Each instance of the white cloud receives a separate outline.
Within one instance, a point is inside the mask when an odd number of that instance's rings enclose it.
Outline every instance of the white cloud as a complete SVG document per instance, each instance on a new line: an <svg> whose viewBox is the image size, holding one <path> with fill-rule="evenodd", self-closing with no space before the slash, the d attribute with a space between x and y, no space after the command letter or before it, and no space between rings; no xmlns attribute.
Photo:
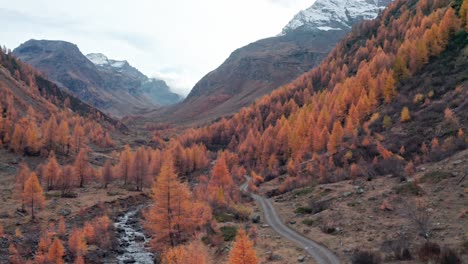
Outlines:
<svg viewBox="0 0 468 264"><path fill-rule="evenodd" d="M0 27L1 42L12 49L31 38L40 39L58 39L72 42L78 45L83 53L100 52L114 59L125 59L148 76L158 76L163 78L180 93L186 95L198 80L221 64L235 49L254 41L277 34L298 11L311 5L316 0L170 0L141 0L137 1L125 0L83 0L79 1L63 0L0 0Z"/></svg>

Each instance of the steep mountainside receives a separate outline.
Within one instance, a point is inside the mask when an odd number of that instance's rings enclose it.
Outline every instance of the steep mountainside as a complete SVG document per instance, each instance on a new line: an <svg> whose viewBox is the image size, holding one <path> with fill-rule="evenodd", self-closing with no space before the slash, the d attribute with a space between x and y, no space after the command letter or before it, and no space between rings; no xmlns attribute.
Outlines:
<svg viewBox="0 0 468 264"><path fill-rule="evenodd" d="M62 41L30 40L16 48L13 52L17 57L40 70L62 87L67 89L81 99L102 110L118 117L135 113L142 109L179 101L178 95L172 93L164 82L150 79L131 66L125 61L108 60L103 54L90 54L88 58L82 54L76 45ZM159 101L158 95L163 95Z"/></svg>
<svg viewBox="0 0 468 264"><path fill-rule="evenodd" d="M376 1L353 0L347 1L340 1L318 0L310 8L301 12L283 29L283 33L278 36L261 40L234 51L222 65L208 74L197 83L188 96L182 103L166 109L160 109L146 116L153 121L162 121L184 123L191 123L204 122L237 112L241 108L249 105L258 98L291 81L301 74L308 71L319 64L333 48L337 42L341 39L350 31L352 26L363 19L372 19L392 0Z"/></svg>
<svg viewBox="0 0 468 264"><path fill-rule="evenodd" d="M11 96L12 102L15 106L15 110L19 113L26 113L30 106L38 114L43 114L47 115L65 106L73 112L85 117L95 117L118 127L123 127L121 123L111 118L104 113L92 106L82 101L75 96L64 90L59 88L56 84L40 74L37 70L27 65L20 62L11 54L1 51L0 54L0 87L2 90L2 98ZM3 106L10 104L3 102Z"/></svg>
<svg viewBox="0 0 468 264"><path fill-rule="evenodd" d="M33 156L41 155L45 156L53 150L57 153L68 155L84 146L85 142L89 142L101 147L108 147L113 145L110 134L116 128L122 132L128 131L120 122L111 118L99 110L75 97L57 86L54 82L50 81L29 65L18 60L12 55L3 50L0 53L0 146L8 148L17 154Z"/></svg>
<svg viewBox="0 0 468 264"><path fill-rule="evenodd" d="M468 87L467 63L468 25L460 9L460 1L441 0L437 2L397 0L375 20L365 22L354 28L352 33L340 42L320 66L298 78L293 82L261 99L251 106L242 110L231 118L222 120L202 129L189 131L181 137L183 144L203 143L210 150L226 149L238 155L241 164L265 177L266 181L279 177L281 184L272 194L281 193L305 185L321 182L331 182L360 177L371 179L377 175L392 174L403 178L411 174L415 166L423 162L439 160L467 147L466 133L468 116L466 95Z"/></svg>

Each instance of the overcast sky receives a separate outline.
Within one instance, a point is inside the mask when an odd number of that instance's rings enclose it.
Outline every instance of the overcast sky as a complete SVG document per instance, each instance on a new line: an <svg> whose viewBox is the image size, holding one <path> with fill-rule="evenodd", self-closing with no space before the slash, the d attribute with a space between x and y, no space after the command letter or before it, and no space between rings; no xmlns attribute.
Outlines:
<svg viewBox="0 0 468 264"><path fill-rule="evenodd" d="M259 39L277 35L281 30L296 13L312 5L315 0L82 0L78 1L62 0L0 0L0 43L12 49L30 39L42 39L63 40L75 43L84 54L95 52L103 53L112 59L125 60L150 77L158 77L167 81L174 91L186 95L199 79L218 66L236 49Z"/></svg>

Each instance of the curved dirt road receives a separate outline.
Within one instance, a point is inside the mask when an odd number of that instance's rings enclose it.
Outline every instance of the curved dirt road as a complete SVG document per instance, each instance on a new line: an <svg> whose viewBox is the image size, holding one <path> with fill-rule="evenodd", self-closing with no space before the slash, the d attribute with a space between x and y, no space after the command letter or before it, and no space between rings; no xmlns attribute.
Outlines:
<svg viewBox="0 0 468 264"><path fill-rule="evenodd" d="M244 192L249 193L254 200L261 206L265 217L265 221L279 234L283 237L299 245L305 249L315 260L319 264L339 264L340 260L332 251L308 238L307 238L286 226L281 220L277 214L270 200L267 199L255 194L247 192L249 179L249 177L246 182L241 185L240 189Z"/></svg>

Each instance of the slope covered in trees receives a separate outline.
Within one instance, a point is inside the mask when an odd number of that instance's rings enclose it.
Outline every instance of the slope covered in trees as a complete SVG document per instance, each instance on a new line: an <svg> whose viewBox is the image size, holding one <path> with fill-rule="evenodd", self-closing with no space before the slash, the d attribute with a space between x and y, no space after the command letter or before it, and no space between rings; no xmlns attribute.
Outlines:
<svg viewBox="0 0 468 264"><path fill-rule="evenodd" d="M1 138L7 147L18 153L42 153L47 159L32 172L23 164L17 174L13 198L23 210L47 210L50 202L46 200L43 208L43 192L59 191L62 196L68 197L74 188L84 188L97 181L102 189L119 185L122 189L150 193L154 203L144 215L145 225L153 238L153 249L161 254L164 263L211 262L210 251L200 240L216 248L238 236L229 254L224 254L224 259L233 263L254 263L258 261L252 241L257 231L253 227L246 233L228 225L219 226L216 222L248 221L252 210L241 203L246 199L240 192L237 185L245 180L244 175L251 175L250 189L254 191L264 183L278 177L281 184L271 194L288 191L301 186L359 178L370 179L379 175L392 174L400 176L410 176L418 164L442 158L466 147L466 126L468 118L467 91L467 1L431 0L396 0L376 20L359 24L331 53L321 65L230 118L199 129L190 129L180 135L165 141L155 136L159 148L125 146L121 152L109 155L102 169L91 166L87 141L103 142L103 128L91 119L77 116L48 101L41 95L39 111L29 110L24 100L41 94L34 89L2 68L6 82L22 84L17 88L30 97L2 96ZM110 218L103 216L77 225L64 235L65 224L60 219L57 227L42 228L39 241L31 254L11 239L9 255L12 263L21 263L24 256L29 260L62 262L65 249L76 263L84 263L89 244L107 250L112 246ZM71 164L60 164L56 155L75 155ZM16 238L22 237L21 228L17 228Z"/></svg>
<svg viewBox="0 0 468 264"><path fill-rule="evenodd" d="M461 1L425 1L395 1L374 21L365 22L355 27L352 33L341 42L321 65L271 95L258 100L253 106L245 108L229 120L224 119L208 127L186 132L180 139L183 144L204 143L209 150L226 149L238 154L242 165L263 175L267 180L286 173L290 176L280 189L285 190L308 183L334 181L349 178L351 174L361 176L370 176L386 172L389 163L396 162L404 166L403 158L419 164L426 156L423 146L429 144L434 138L444 145L441 150L448 152L465 146L464 132L467 118L466 104L456 100L457 95L466 93L466 82L465 78L467 33L464 27L466 22L462 22ZM444 122L442 113L436 118L424 115L436 106L446 108L455 121L447 133L426 133L415 135L406 130L403 137L412 137L406 142L395 141L400 135L396 129L401 127L425 129L429 120ZM404 107L410 108L403 119L399 118ZM449 71L433 69L445 63ZM443 83L447 73L457 77ZM410 110L421 112L414 118L408 118L413 114ZM440 122L439 127L446 127ZM399 151L406 148L404 153Z"/></svg>
<svg viewBox="0 0 468 264"><path fill-rule="evenodd" d="M33 68L19 61L4 48L0 53L0 113L0 141L16 153L31 155L47 154L50 150L67 155L78 152L80 148L89 142L102 146L111 146L112 142L109 131L117 129L126 129L123 125L90 106L61 90L54 84L46 79Z"/></svg>

